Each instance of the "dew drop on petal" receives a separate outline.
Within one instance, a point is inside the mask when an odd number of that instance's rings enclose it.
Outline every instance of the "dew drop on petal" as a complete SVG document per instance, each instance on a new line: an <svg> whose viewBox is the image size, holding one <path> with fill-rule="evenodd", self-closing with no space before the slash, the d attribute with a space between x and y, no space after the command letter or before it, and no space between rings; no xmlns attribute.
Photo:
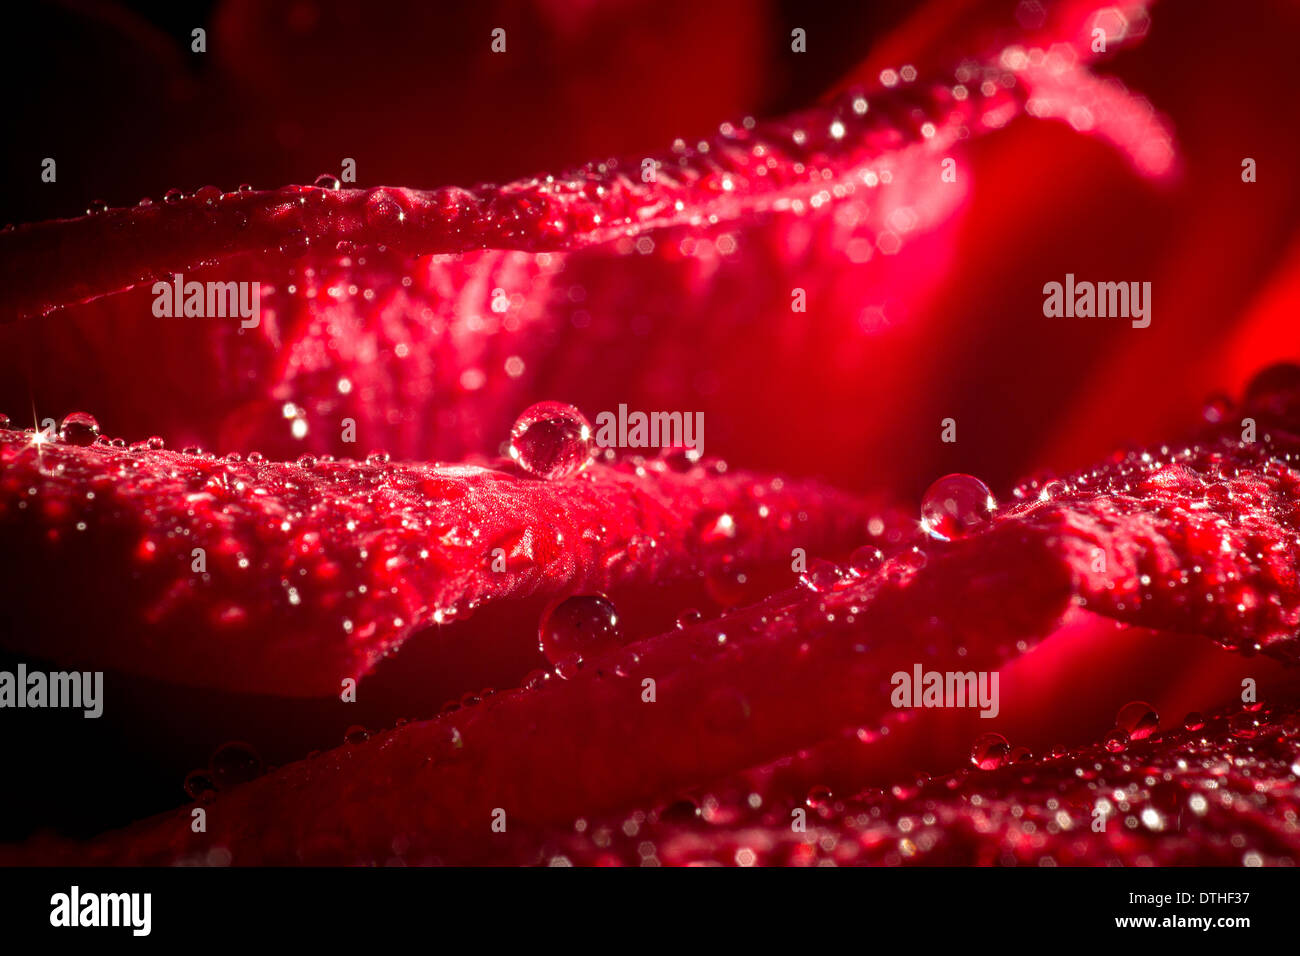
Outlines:
<svg viewBox="0 0 1300 956"><path fill-rule="evenodd" d="M996 502L988 486L975 477L964 474L950 474L935 481L924 494L922 504L922 527L930 536L943 541L949 541L964 537L989 523L996 508Z"/></svg>
<svg viewBox="0 0 1300 956"><path fill-rule="evenodd" d="M1106 750L1111 753L1120 753L1125 751L1130 741L1130 737L1127 731L1117 728L1111 731L1105 739L1103 745Z"/></svg>
<svg viewBox="0 0 1300 956"><path fill-rule="evenodd" d="M90 414L83 412L73 412L65 417L60 425L59 436L60 440L68 444L79 446L88 446L94 443L100 434L100 426L96 419Z"/></svg>
<svg viewBox="0 0 1300 956"><path fill-rule="evenodd" d="M854 550L850 556L849 565L852 572L859 576L866 576L881 566L884 559L883 552L878 548L869 545L865 545Z"/></svg>
<svg viewBox="0 0 1300 956"><path fill-rule="evenodd" d="M191 799L199 801L209 800L215 794L216 786L207 770L195 770L187 775L184 782L184 790Z"/></svg>
<svg viewBox="0 0 1300 956"><path fill-rule="evenodd" d="M525 472L543 479L554 480L571 475L585 467L591 459L594 446L591 425L577 408L560 402L547 401L535 404L524 411L515 422L511 430L509 454Z"/></svg>
<svg viewBox="0 0 1300 956"><path fill-rule="evenodd" d="M556 667L575 655L590 659L615 650L622 645L622 632L617 610L605 596L597 594L570 595L544 611L539 628L539 646L546 659Z"/></svg>
<svg viewBox="0 0 1300 956"><path fill-rule="evenodd" d="M1115 722L1116 728L1126 731L1132 741L1147 739L1158 729L1159 717L1153 706L1145 701L1132 701L1121 708L1116 715Z"/></svg>
<svg viewBox="0 0 1300 956"><path fill-rule="evenodd" d="M360 725L353 725L348 728L345 733L344 738L346 744L354 746L364 743L369 739L369 733L365 727Z"/></svg>
<svg viewBox="0 0 1300 956"><path fill-rule="evenodd" d="M1008 762L1011 752L1009 741L1003 735L996 733L986 733L979 736L973 744L970 757L972 765L981 770L995 770L1003 766Z"/></svg>
<svg viewBox="0 0 1300 956"><path fill-rule="evenodd" d="M840 582L844 576L843 571L835 564L827 560L818 558L813 560L806 571L800 575L800 581L803 586L815 592L823 593L833 590Z"/></svg>
<svg viewBox="0 0 1300 956"><path fill-rule="evenodd" d="M213 754L210 761L209 772L212 780L217 788L223 790L253 780L262 773L263 765L260 756L251 745L241 742L229 742L219 747Z"/></svg>
<svg viewBox="0 0 1300 956"><path fill-rule="evenodd" d="M1205 724L1203 716L1200 712L1192 711L1185 716L1183 724L1184 728L1188 731L1198 731L1204 728Z"/></svg>
<svg viewBox="0 0 1300 956"><path fill-rule="evenodd" d="M808 808L813 809L818 809L829 806L833 799L833 793L828 787L819 785L811 788L808 792L805 798L805 803Z"/></svg>

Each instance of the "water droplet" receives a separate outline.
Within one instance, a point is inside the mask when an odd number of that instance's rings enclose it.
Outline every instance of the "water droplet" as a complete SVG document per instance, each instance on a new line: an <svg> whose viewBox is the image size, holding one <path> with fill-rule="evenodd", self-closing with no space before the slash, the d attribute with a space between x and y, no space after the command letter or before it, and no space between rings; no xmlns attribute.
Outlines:
<svg viewBox="0 0 1300 956"><path fill-rule="evenodd" d="M1130 737L1127 731L1117 728L1111 731L1105 739L1103 745L1106 750L1111 753L1119 753L1125 751L1130 741Z"/></svg>
<svg viewBox="0 0 1300 956"><path fill-rule="evenodd" d="M183 191L177 188L173 188L166 191L163 196L163 201L168 204L174 204L179 202L185 198Z"/></svg>
<svg viewBox="0 0 1300 956"><path fill-rule="evenodd" d="M865 545L854 550L850 556L849 562L851 571L858 576L867 576L880 567L884 560L884 555L881 550L869 545Z"/></svg>
<svg viewBox="0 0 1300 956"><path fill-rule="evenodd" d="M240 193L248 193L253 191L253 185L246 183L242 183L238 185L237 190Z"/></svg>
<svg viewBox="0 0 1300 956"><path fill-rule="evenodd" d="M536 403L524 411L515 422L511 432L509 451L511 457L528 473L546 480L560 479L579 471L590 461L593 450L591 426L581 412L572 406L554 401Z"/></svg>
<svg viewBox="0 0 1300 956"><path fill-rule="evenodd" d="M366 728L360 725L353 725L346 730L344 738L346 744L355 746L366 742L369 738L369 733Z"/></svg>
<svg viewBox="0 0 1300 956"><path fill-rule="evenodd" d="M935 481L924 494L922 505L922 528L930 535L938 540L949 541L963 537L979 529L990 521L996 508L996 502L988 486L975 477L964 474L950 474Z"/></svg>
<svg viewBox="0 0 1300 956"><path fill-rule="evenodd" d="M147 447L152 450L160 450L165 448L165 444L164 439L158 436L151 436L146 441Z"/></svg>
<svg viewBox="0 0 1300 956"><path fill-rule="evenodd" d="M659 458L669 470L679 473L687 473L700 462L700 455L698 451L680 447L666 448L660 452Z"/></svg>
<svg viewBox="0 0 1300 956"><path fill-rule="evenodd" d="M539 646L546 659L558 668L561 662L574 655L580 655L585 658L594 658L614 650L622 645L622 632L616 608L607 598L599 594L572 595L553 605L543 614L539 629Z"/></svg>
<svg viewBox="0 0 1300 956"><path fill-rule="evenodd" d="M1031 760L1033 755L1029 748L1022 746L1015 746L1010 752L1007 759L1007 763L1016 763L1027 762Z"/></svg>
<svg viewBox="0 0 1300 956"><path fill-rule="evenodd" d="M207 770L195 770L187 775L183 784L185 792L191 799L207 803L215 794L217 788Z"/></svg>
<svg viewBox="0 0 1300 956"><path fill-rule="evenodd" d="M972 748L970 757L972 765L981 770L997 770L1008 762L1011 750L1008 740L1003 735L996 733L986 733L979 736L975 741Z"/></svg>
<svg viewBox="0 0 1300 956"><path fill-rule="evenodd" d="M833 800L833 792L826 786L819 785L811 788L806 795L805 800L806 806L811 809L820 809L829 806Z"/></svg>
<svg viewBox="0 0 1300 956"><path fill-rule="evenodd" d="M1188 731L1198 731L1204 728L1205 724L1203 716L1200 712L1192 711L1185 716L1183 724L1184 728Z"/></svg>
<svg viewBox="0 0 1300 956"><path fill-rule="evenodd" d="M1260 720L1255 714L1245 711L1232 716L1229 720L1229 728L1232 735L1240 739L1252 739L1258 734L1260 727Z"/></svg>
<svg viewBox="0 0 1300 956"><path fill-rule="evenodd" d="M821 593L831 591L840 583L844 576L843 571L832 562L819 558L812 561L807 570L800 575L800 581L802 585L812 591Z"/></svg>
<svg viewBox="0 0 1300 956"><path fill-rule="evenodd" d="M382 450L376 450L369 453L366 458L366 463L373 466L378 466L388 464L391 460L390 454Z"/></svg>
<svg viewBox="0 0 1300 956"><path fill-rule="evenodd" d="M335 191L341 189L341 184L339 178L330 174L321 174L314 180L314 186L324 189Z"/></svg>
<svg viewBox="0 0 1300 956"><path fill-rule="evenodd" d="M217 788L223 790L254 779L261 774L263 766L261 758L251 745L241 742L228 742L217 749L211 757L209 771L212 779Z"/></svg>
<svg viewBox="0 0 1300 956"><path fill-rule="evenodd" d="M196 190L195 197L197 200L210 207L215 206L221 199L223 194L221 189L213 185L206 185Z"/></svg>
<svg viewBox="0 0 1300 956"><path fill-rule="evenodd" d="M65 417L60 425L59 438L65 443L77 446L87 446L92 444L100 434L100 426L96 419L90 414L83 412L73 412Z"/></svg>
<svg viewBox="0 0 1300 956"><path fill-rule="evenodd" d="M301 467L309 469L314 467L317 463L317 458L312 455L302 455L297 460L297 464Z"/></svg>
<svg viewBox="0 0 1300 956"><path fill-rule="evenodd" d="M102 213L108 211L109 205L104 199L94 199L89 202L86 211L86 215L93 215Z"/></svg>
<svg viewBox="0 0 1300 956"><path fill-rule="evenodd" d="M1268 402L1286 393L1300 388L1300 365L1284 362L1266 367L1252 378L1245 391L1246 403Z"/></svg>
<svg viewBox="0 0 1300 956"><path fill-rule="evenodd" d="M901 553L898 557L901 563L905 566L915 571L925 568L928 562L928 556L924 550L918 547L914 546L909 549Z"/></svg>
<svg viewBox="0 0 1300 956"><path fill-rule="evenodd" d="M675 801L659 811L656 815L660 822L678 824L692 823L697 820L700 814L700 807L693 801L688 798Z"/></svg>
<svg viewBox="0 0 1300 956"><path fill-rule="evenodd" d="M8 415L0 412L0 429L9 429L11 421Z"/></svg>
<svg viewBox="0 0 1300 956"><path fill-rule="evenodd" d="M702 618L701 612L693 608L688 608L679 613L676 619L676 625L677 629L685 629L699 622Z"/></svg>
<svg viewBox="0 0 1300 956"><path fill-rule="evenodd" d="M1153 706L1145 701L1133 701L1121 707L1116 716L1114 726L1127 732L1132 741L1147 739L1158 729L1159 717Z"/></svg>

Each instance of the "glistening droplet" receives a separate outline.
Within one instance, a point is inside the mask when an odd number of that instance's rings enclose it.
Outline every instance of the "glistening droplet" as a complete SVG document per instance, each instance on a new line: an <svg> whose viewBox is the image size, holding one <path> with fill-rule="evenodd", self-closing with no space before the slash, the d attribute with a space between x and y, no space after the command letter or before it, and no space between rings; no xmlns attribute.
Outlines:
<svg viewBox="0 0 1300 956"><path fill-rule="evenodd" d="M924 494L922 505L922 528L934 538L945 541L955 540L978 530L989 523L996 508L996 502L988 486L975 477L964 474L950 474L935 481Z"/></svg>
<svg viewBox="0 0 1300 956"><path fill-rule="evenodd" d="M60 425L59 438L65 443L78 446L87 446L93 444L100 434L100 427L96 419L90 414L83 412L73 412L65 417Z"/></svg>
<svg viewBox="0 0 1300 956"><path fill-rule="evenodd" d="M979 736L975 741L972 748L970 757L972 765L981 770L995 770L1005 765L1009 760L1011 749L1008 741L1003 735L996 733L986 733Z"/></svg>
<svg viewBox="0 0 1300 956"><path fill-rule="evenodd" d="M560 402L548 401L535 404L524 411L515 422L511 431L509 451L511 457L528 473L546 480L560 479L575 473L587 465L592 456L593 438L590 424L578 409Z"/></svg>
<svg viewBox="0 0 1300 956"><path fill-rule="evenodd" d="M605 596L598 594L571 595L544 611L539 628L539 647L549 662L556 667L575 655L588 660L617 649L622 645L623 639L618 613L614 606Z"/></svg>
<svg viewBox="0 0 1300 956"><path fill-rule="evenodd" d="M1118 711L1115 720L1116 727L1127 732L1132 741L1147 739L1158 729L1159 717L1153 706L1145 701L1132 701Z"/></svg>

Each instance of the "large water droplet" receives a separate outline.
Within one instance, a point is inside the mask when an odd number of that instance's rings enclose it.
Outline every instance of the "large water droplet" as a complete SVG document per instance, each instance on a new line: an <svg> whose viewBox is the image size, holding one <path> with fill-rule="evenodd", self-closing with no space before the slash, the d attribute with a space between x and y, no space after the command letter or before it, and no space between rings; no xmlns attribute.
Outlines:
<svg viewBox="0 0 1300 956"><path fill-rule="evenodd" d="M100 426L96 419L90 414L83 412L73 412L65 417L61 424L59 434L60 440L68 444L79 446L87 446L93 444L100 434Z"/></svg>
<svg viewBox="0 0 1300 956"><path fill-rule="evenodd" d="M555 480L575 473L587 465L593 453L593 443L591 425L577 408L560 402L548 401L535 404L521 414L512 427L509 454L527 473L548 480Z"/></svg>
<svg viewBox="0 0 1300 956"><path fill-rule="evenodd" d="M935 481L924 494L922 505L922 527L930 535L938 540L949 541L963 537L979 529L990 521L996 508L996 502L988 486L975 477L964 474L950 474Z"/></svg>
<svg viewBox="0 0 1300 956"><path fill-rule="evenodd" d="M263 767L261 758L251 745L241 742L229 742L218 748L211 757L209 772L212 780L217 788L223 790L254 779L260 775Z"/></svg>
<svg viewBox="0 0 1300 956"><path fill-rule="evenodd" d="M339 190L341 186L339 178L330 174L322 174L315 178L314 184L316 187L328 190Z"/></svg>
<svg viewBox="0 0 1300 956"><path fill-rule="evenodd" d="M607 598L598 594L586 594L567 597L549 608L542 616L539 629L539 646L548 661L555 667L577 654L584 659L591 659L615 650L622 645L623 638L617 610Z"/></svg>
<svg viewBox="0 0 1300 956"><path fill-rule="evenodd" d="M1116 715L1115 727L1127 732L1132 741L1147 739L1158 729L1159 717L1153 706L1145 701L1132 701L1121 708Z"/></svg>
<svg viewBox="0 0 1300 956"><path fill-rule="evenodd" d="M1002 735L997 733L986 733L979 736L975 741L972 748L970 757L972 765L981 770L997 770L1008 762L1011 750L1008 740Z"/></svg>

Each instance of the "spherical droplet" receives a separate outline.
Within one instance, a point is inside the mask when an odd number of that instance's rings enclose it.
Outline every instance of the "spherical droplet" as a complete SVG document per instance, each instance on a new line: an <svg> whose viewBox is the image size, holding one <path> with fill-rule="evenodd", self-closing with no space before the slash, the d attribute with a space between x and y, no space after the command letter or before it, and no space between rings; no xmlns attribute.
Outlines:
<svg viewBox="0 0 1300 956"><path fill-rule="evenodd" d="M1145 701L1132 701L1121 708L1116 715L1115 726L1127 732L1131 740L1140 740L1148 738L1158 729L1159 717L1153 706Z"/></svg>
<svg viewBox="0 0 1300 956"><path fill-rule="evenodd" d="M527 473L546 480L560 479L575 473L587 465L593 453L593 438L590 424L578 409L560 402L548 401L535 404L521 414L512 427L509 454Z"/></svg>
<svg viewBox="0 0 1300 956"><path fill-rule="evenodd" d="M166 191L163 196L164 202L168 204L174 204L179 202L183 199L185 195L181 189L173 188Z"/></svg>
<svg viewBox="0 0 1300 956"><path fill-rule="evenodd" d="M614 650L622 645L622 632L616 608L607 598L599 594L572 595L551 606L543 615L539 627L539 647L550 663L555 666L575 655L591 659Z"/></svg>
<svg viewBox="0 0 1300 956"><path fill-rule="evenodd" d="M366 458L366 463L372 466L379 466L387 464L391 461L391 457L388 452L381 450L370 451Z"/></svg>
<svg viewBox="0 0 1300 956"><path fill-rule="evenodd" d="M850 556L849 563L851 571L857 576L867 576L881 566L884 560L884 554L880 549L869 545L865 545L854 550Z"/></svg>
<svg viewBox="0 0 1300 956"><path fill-rule="evenodd" d="M1205 724L1203 716L1200 712L1192 711L1185 716L1183 724L1184 728L1188 731L1198 731L1204 728Z"/></svg>
<svg viewBox="0 0 1300 956"><path fill-rule="evenodd" d="M800 581L803 586L815 592L823 593L831 591L844 577L843 571L832 562L822 559L814 559L806 571L801 574Z"/></svg>
<svg viewBox="0 0 1300 956"><path fill-rule="evenodd" d="M218 789L223 790L254 779L261 774L263 765L260 756L251 745L241 742L229 742L218 748L211 757L209 771L211 778Z"/></svg>
<svg viewBox="0 0 1300 956"><path fill-rule="evenodd" d="M1028 748L1024 746L1015 746L1010 752L1007 759L1007 763L1018 763L1031 761L1033 757L1032 751Z"/></svg>
<svg viewBox="0 0 1300 956"><path fill-rule="evenodd" d="M979 529L990 521L996 508L996 502L988 486L975 477L964 474L950 474L935 481L924 494L922 505L922 527L930 536L943 541L951 541L965 536Z"/></svg>
<svg viewBox="0 0 1300 956"><path fill-rule="evenodd" d="M8 415L0 412L0 429L9 429L11 421Z"/></svg>
<svg viewBox="0 0 1300 956"><path fill-rule="evenodd" d="M355 746L366 742L369 738L369 733L366 728L360 725L353 725L346 730L344 738L346 744Z"/></svg>
<svg viewBox="0 0 1300 956"><path fill-rule="evenodd" d="M92 444L100 434L100 426L96 419L90 414L83 412L73 412L65 417L61 424L59 434L60 440L68 444L79 446L87 446Z"/></svg>
<svg viewBox="0 0 1300 956"><path fill-rule="evenodd" d="M676 628L683 630L699 622L702 618L701 612L693 608L687 608L678 614L676 620Z"/></svg>
<svg viewBox="0 0 1300 956"><path fill-rule="evenodd" d="M315 179L314 184L316 187L328 190L339 190L341 186L339 178L330 174L321 174Z"/></svg>
<svg viewBox="0 0 1300 956"><path fill-rule="evenodd" d="M818 809L829 806L833 799L833 792L826 786L819 785L811 788L806 795L805 800L806 806L811 809Z"/></svg>
<svg viewBox="0 0 1300 956"><path fill-rule="evenodd" d="M1009 742L1003 735L996 733L986 733L979 736L975 741L972 748L970 757L972 765L981 770L995 770L1005 765L1009 760L1011 749Z"/></svg>
<svg viewBox="0 0 1300 956"><path fill-rule="evenodd" d="M1125 751L1130 741L1130 737L1127 731L1117 728L1111 731L1105 739L1103 745L1106 750L1111 753L1119 753Z"/></svg>
<svg viewBox="0 0 1300 956"><path fill-rule="evenodd" d="M92 199L89 203L85 213L88 215L94 215L106 212L109 208L109 204L104 199Z"/></svg>
<svg viewBox="0 0 1300 956"><path fill-rule="evenodd" d="M217 789L207 770L195 770L187 775L184 782L184 788L187 795L193 800L204 801L211 799Z"/></svg>

